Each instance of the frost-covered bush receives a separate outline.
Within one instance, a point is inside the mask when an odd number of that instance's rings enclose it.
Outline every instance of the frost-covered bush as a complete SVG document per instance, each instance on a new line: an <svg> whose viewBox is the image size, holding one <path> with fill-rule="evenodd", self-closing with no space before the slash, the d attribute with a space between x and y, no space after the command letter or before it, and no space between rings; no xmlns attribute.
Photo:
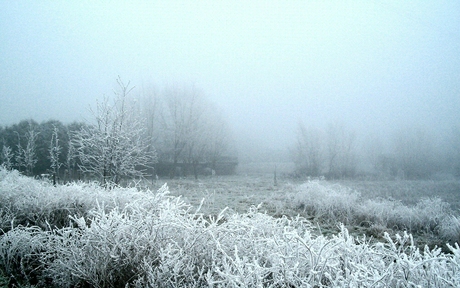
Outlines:
<svg viewBox="0 0 460 288"><path fill-rule="evenodd" d="M319 181L312 181L299 186L298 191L291 199L291 205L309 217L313 217L317 220L329 222L364 226L368 227L372 226L384 227L395 230L406 231L413 233L431 234L440 236L444 240L453 242L460 240L460 224L454 216L449 204L443 201L439 198L422 198L413 206L407 206L396 200L392 199L377 198L373 199L363 199L360 194L350 189L337 185L330 185L324 184Z"/></svg>
<svg viewBox="0 0 460 288"><path fill-rule="evenodd" d="M330 187L323 185L318 181L311 181L299 186L298 191L292 201L294 206L317 219L327 220L335 222L349 223L355 215L355 207L360 197L359 193L352 191L348 188L336 185Z"/></svg>
<svg viewBox="0 0 460 288"><path fill-rule="evenodd" d="M108 211L114 207L122 207L133 199L141 197L144 194L139 194L138 190L134 188L128 189L115 189L108 191L96 183L72 183L55 187L50 182L43 180L38 180L28 177L21 176L17 170L9 171L0 168L0 222L2 231L6 232L13 227L18 225L29 226L38 226L44 229L68 226L70 221L69 216L84 216L94 207L99 203L103 203Z"/></svg>
<svg viewBox="0 0 460 288"><path fill-rule="evenodd" d="M460 217L456 216L452 216L447 219L444 220L440 229L440 233L443 237L443 238L448 240L450 242L455 242L460 243Z"/></svg>
<svg viewBox="0 0 460 288"><path fill-rule="evenodd" d="M0 236L0 265L2 272L6 275L12 275L16 278L23 279L32 284L37 283L42 271L41 270L41 253L46 251L45 246L47 242L47 235L39 227L24 227L20 226L15 228L7 233Z"/></svg>
<svg viewBox="0 0 460 288"><path fill-rule="evenodd" d="M44 264L49 264L46 268L46 275L61 287L78 285L84 283L88 284L94 287L119 287L136 279L141 272L141 268L144 261L151 263L157 262L160 248L171 240L171 236L177 234L179 227L172 225L171 220L186 212L180 208L184 205L178 198L166 198L164 194L167 191L165 187L157 193L147 193L122 207L118 206L110 209L100 205L90 212L88 217L71 217L76 227L68 227L56 230L52 232L47 253L44 254Z"/></svg>
<svg viewBox="0 0 460 288"><path fill-rule="evenodd" d="M91 208L85 213L68 217L69 223L63 227L34 227L15 226L0 237L0 268L6 274L47 287L419 287L460 287L460 247L450 245L451 253L445 254L438 249L420 251L413 243L410 235L391 237L385 233L385 242L377 243L352 237L343 226L338 234L327 237L317 235L308 221L301 217L290 218L286 217L275 218L259 212L254 206L246 214L229 213L225 210L213 218L194 210L180 199L169 195L166 185L156 192L119 188L108 191L95 186L80 186L81 197L92 196L94 200L80 200ZM21 175L17 181L25 181ZM55 197L51 189L51 197Z"/></svg>
<svg viewBox="0 0 460 288"><path fill-rule="evenodd" d="M2 230L6 231L17 225L35 225L44 228L49 224L63 226L68 224L68 215L84 211L88 208L82 203L78 202L85 198L78 195L78 189L75 184L73 190L71 186L54 187L49 183L45 181L38 181L28 177L23 177L16 171L7 172L6 170L0 170L0 208L7 217L2 223ZM79 198L75 198L77 194Z"/></svg>

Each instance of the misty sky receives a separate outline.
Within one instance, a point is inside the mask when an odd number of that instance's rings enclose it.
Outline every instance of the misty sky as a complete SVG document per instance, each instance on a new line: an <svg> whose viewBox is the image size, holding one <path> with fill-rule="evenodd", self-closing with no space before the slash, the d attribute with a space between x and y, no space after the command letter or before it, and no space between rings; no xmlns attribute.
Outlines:
<svg viewBox="0 0 460 288"><path fill-rule="evenodd" d="M416 125L437 131L446 131L460 119L460 1L178 1L0 1L0 125L8 125L31 118L39 122L55 118L66 123L88 116L88 107L104 95L111 95L118 76L136 86L135 94L154 88L160 91L172 85L195 86L224 110L238 139L264 140L267 147L284 147L294 142L297 123L302 120L307 126L324 127L330 122L340 121L363 136L370 131L389 132L396 128Z"/></svg>

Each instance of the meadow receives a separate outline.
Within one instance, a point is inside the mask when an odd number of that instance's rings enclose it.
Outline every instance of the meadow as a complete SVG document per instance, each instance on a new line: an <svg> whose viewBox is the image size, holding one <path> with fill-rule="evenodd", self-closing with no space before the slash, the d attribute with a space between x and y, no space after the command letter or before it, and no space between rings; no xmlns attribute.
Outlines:
<svg viewBox="0 0 460 288"><path fill-rule="evenodd" d="M345 181L333 182L316 179L300 181L280 176L274 181L273 174L261 173L250 175L207 177L198 180L180 179L132 183L132 187L105 189L94 183L71 183L54 187L51 183L22 176L17 172L1 169L0 174L0 263L3 285L14 284L39 287L402 287L460 287L460 275L460 225L458 195L460 185L459 181L406 181L390 182L368 181Z"/></svg>
<svg viewBox="0 0 460 288"><path fill-rule="evenodd" d="M416 245L422 248L426 245L432 248L438 246L448 252L446 243L460 242L460 181L454 180L433 181L429 180L385 181L357 180L328 181L319 179L301 180L278 176L275 186L273 173L256 173L247 175L211 177L198 180L184 178L161 180L148 186L152 189L157 189L167 182L172 195L179 196L194 207L200 206L203 212L210 215L216 215L226 208L228 213L246 213L252 205L259 206L259 211L274 217L286 216L290 217L301 216L307 219L317 226L321 233L327 235L340 232L340 225L344 224L352 235L360 236L364 234L380 241L386 232L394 234L406 231L414 236Z"/></svg>

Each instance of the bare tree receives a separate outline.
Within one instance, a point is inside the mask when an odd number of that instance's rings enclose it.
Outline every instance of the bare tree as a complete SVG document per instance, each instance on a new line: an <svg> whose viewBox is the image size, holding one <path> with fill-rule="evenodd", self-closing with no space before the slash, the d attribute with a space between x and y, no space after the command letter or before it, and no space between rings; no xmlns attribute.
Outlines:
<svg viewBox="0 0 460 288"><path fill-rule="evenodd" d="M211 164L211 169L215 171L216 169L216 164L225 154L229 154L233 144L232 134L229 127L227 123L223 118L221 113L215 113L219 110L213 106L209 112L208 123L206 127L207 134L205 138L207 143L205 152L206 154L206 158Z"/></svg>
<svg viewBox="0 0 460 288"><path fill-rule="evenodd" d="M203 130L207 127L202 126L193 131L196 133L191 135L186 144L185 152L183 158L186 163L190 164L195 179L198 179L198 166L201 162L205 161L206 152L208 148L208 143L204 135L205 131Z"/></svg>
<svg viewBox="0 0 460 288"><path fill-rule="evenodd" d="M74 172L77 165L76 166L77 149L75 148L75 144L72 138L72 134L71 136L69 131L69 139L67 147L68 147L67 153L66 155L65 162L66 178L71 179L73 176L73 172Z"/></svg>
<svg viewBox="0 0 460 288"><path fill-rule="evenodd" d="M297 137L297 141L294 148L291 152L292 157L296 166L297 173L304 174L310 176L317 176L321 175L323 168L324 159L323 142L324 142L322 133L318 130L313 128L306 128L304 124L300 122L298 125Z"/></svg>
<svg viewBox="0 0 460 288"><path fill-rule="evenodd" d="M170 174L171 179L175 177L176 167L180 160L185 161L193 161L192 158L196 159L199 148L197 142L201 140L199 135L204 127L201 122L204 114L205 108L201 95L195 89L189 90L184 89L182 90L176 88L165 93L165 107L162 109L161 122L162 131L161 140L162 155L167 157L166 161L171 161L173 165Z"/></svg>
<svg viewBox="0 0 460 288"><path fill-rule="evenodd" d="M160 109L161 101L159 93L152 87L147 90L144 89L139 97L139 101L136 101L135 109L143 122L141 125L145 128L144 131L144 137L149 144L149 153L155 153L155 148L160 146L160 140L161 125L160 127ZM156 172L155 165L151 165L152 180L156 179Z"/></svg>
<svg viewBox="0 0 460 288"><path fill-rule="evenodd" d="M38 134L32 124L33 123L29 123L29 129L26 134L26 138L27 142L25 149L23 149L22 153L25 169L26 167L26 173L28 176L32 175L33 169L34 168L36 163L37 163L36 146L36 142Z"/></svg>
<svg viewBox="0 0 460 288"><path fill-rule="evenodd" d="M24 167L24 161L23 150L21 142L21 137L17 131L14 131L14 132L17 136L16 153L15 157L16 167L19 172L21 172L22 167Z"/></svg>
<svg viewBox="0 0 460 288"><path fill-rule="evenodd" d="M155 160L155 155L149 148L149 144L144 137L144 129L142 126L142 121L135 115L133 107L128 102L128 94L134 89L129 87L129 82L126 86L119 77L117 81L120 90L115 93L115 100L112 106L109 103L109 99L105 97L103 101L98 103L96 111L92 113L94 114L96 124L83 126L81 130L74 135L74 143L78 150L78 154L81 161L80 169L85 172L95 175L100 178L104 185L109 182L118 184L123 177L141 177L145 176L144 169Z"/></svg>
<svg viewBox="0 0 460 288"><path fill-rule="evenodd" d="M429 177L433 172L434 168L434 161L435 157L434 152L433 137L430 137L425 129L417 128L409 128L396 131L393 138L394 148L394 154L397 161L400 177L412 179L423 178Z"/></svg>
<svg viewBox="0 0 460 288"><path fill-rule="evenodd" d="M357 163L355 150L356 148L356 137L354 132L348 131L345 128L343 124L336 122L328 126L327 133L327 152L328 176L334 178L351 177L355 176Z"/></svg>
<svg viewBox="0 0 460 288"><path fill-rule="evenodd" d="M212 169L215 169L215 163L223 154L228 152L231 141L230 130L216 107L204 97L200 91L194 88L180 87L168 88L161 94L153 90L143 93L137 109L144 118L147 138L154 143L159 155L158 173L167 174L173 179L177 173L192 173L198 178L199 168L207 163L211 162Z"/></svg>
<svg viewBox="0 0 460 288"><path fill-rule="evenodd" d="M3 167L8 170L11 170L13 166L12 160L13 158L13 154L12 150L9 146L3 145L1 157Z"/></svg>
<svg viewBox="0 0 460 288"><path fill-rule="evenodd" d="M53 185L56 185L58 176L59 170L62 164L59 161L59 156L61 152L62 148L59 143L58 130L58 128L54 125L51 139L49 149L49 156L51 165L50 165L52 172L53 181Z"/></svg>
<svg viewBox="0 0 460 288"><path fill-rule="evenodd" d="M217 108L212 103L206 102L203 99L200 116L195 122L191 124L190 136L187 142L185 154L187 163L191 163L195 179L198 179L198 165L201 163L212 166L210 168L215 171L217 161L228 151L231 140L231 134L226 122L223 119Z"/></svg>

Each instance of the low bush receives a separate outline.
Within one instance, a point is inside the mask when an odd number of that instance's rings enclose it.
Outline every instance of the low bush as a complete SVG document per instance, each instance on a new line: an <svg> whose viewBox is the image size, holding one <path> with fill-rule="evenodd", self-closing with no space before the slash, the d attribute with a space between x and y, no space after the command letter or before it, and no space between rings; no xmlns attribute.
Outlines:
<svg viewBox="0 0 460 288"><path fill-rule="evenodd" d="M311 181L300 186L290 201L290 205L308 217L313 217L317 220L332 223L343 223L348 225L371 226L385 227L393 230L406 231L411 233L435 235L446 241L453 243L460 241L460 221L453 215L453 211L448 203L444 202L439 198L422 198L413 206L407 206L396 200L383 198L365 199L358 193L348 188L336 184L330 185L317 181Z"/></svg>

